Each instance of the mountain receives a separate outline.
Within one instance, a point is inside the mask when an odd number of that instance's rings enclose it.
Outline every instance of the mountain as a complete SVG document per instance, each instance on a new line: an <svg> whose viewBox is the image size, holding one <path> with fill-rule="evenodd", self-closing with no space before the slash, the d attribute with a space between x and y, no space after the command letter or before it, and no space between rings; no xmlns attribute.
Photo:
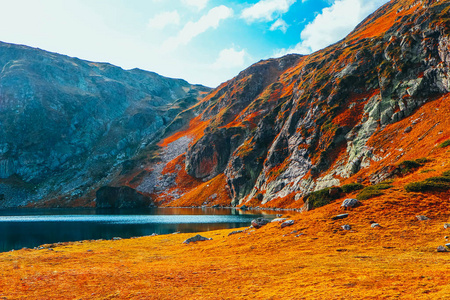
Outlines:
<svg viewBox="0 0 450 300"><path fill-rule="evenodd" d="M239 75L215 89L197 104L181 113L175 120L191 119L174 135L167 134L154 153L159 159L152 164L135 168L118 179L117 183L128 185L152 196L159 205L177 206L206 205L242 205L246 206L308 208L317 205L307 201L313 191L334 192L327 187L359 183L369 187L390 178L401 176L402 162L420 158L424 155L444 155L446 149L435 146L450 137L445 107L450 102L450 37L449 1L436 1L392 0L363 21L347 37L333 45L309 55L290 55L280 58L261 61L243 71Z"/></svg>
<svg viewBox="0 0 450 300"><path fill-rule="evenodd" d="M130 165L129 158L135 157L149 147L180 112L194 104L211 89L198 85L193 85L183 80L166 78L155 73L135 69L127 71L109 64L89 62L24 46L0 43L0 197L0 207L21 206L36 202L54 201L50 206L95 205L92 201L99 186L107 185L111 177L121 170L123 164Z"/></svg>

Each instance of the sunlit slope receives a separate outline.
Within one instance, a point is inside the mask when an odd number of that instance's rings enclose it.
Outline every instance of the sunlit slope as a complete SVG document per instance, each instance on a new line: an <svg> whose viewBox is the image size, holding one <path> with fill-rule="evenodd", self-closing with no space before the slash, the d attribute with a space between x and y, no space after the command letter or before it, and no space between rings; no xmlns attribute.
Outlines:
<svg viewBox="0 0 450 300"><path fill-rule="evenodd" d="M449 28L449 1L391 1L372 14L342 41L307 56L292 55L260 62L243 71L236 77L218 87L195 106L181 114L196 116L191 122L159 144L162 152L175 148L172 143L178 141L177 169L172 172L173 180L166 186L173 192L169 195L156 187L146 192L152 192L156 200L167 205L213 205L222 204L261 206L302 206L306 195L313 191L358 181L366 185L377 183L376 174L383 165L396 163L403 159L417 159L433 143L438 143L446 133L433 135L446 128L444 120L431 130L422 123L414 122L411 133L403 133L398 126L408 127L424 104L445 103L450 89L449 77L450 55ZM222 182L219 190L228 196L215 201L215 191L204 192L214 198L188 197L189 188L177 189L189 178L200 180L193 188L206 189L211 185L199 183L213 180ZM429 114L423 121L430 122L440 119L447 120L446 110L442 109ZM416 139L430 130L428 138ZM142 174L141 180L149 175Z"/></svg>

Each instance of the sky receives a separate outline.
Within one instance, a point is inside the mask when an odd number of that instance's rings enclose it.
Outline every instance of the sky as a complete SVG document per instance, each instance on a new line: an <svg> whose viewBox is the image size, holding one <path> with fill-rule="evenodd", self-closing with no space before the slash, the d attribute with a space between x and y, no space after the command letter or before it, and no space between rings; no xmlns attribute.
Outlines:
<svg viewBox="0 0 450 300"><path fill-rule="evenodd" d="M126 69L138 68L159 73L164 76L184 79L192 83L215 87L237 75L241 70L262 59L281 56L289 53L310 54L344 38L356 25L388 0L253 0L241 1L227 0L223 1L209 0L73 0L69 1L53 0L0 0L0 41L31 46L91 61L108 62Z"/></svg>

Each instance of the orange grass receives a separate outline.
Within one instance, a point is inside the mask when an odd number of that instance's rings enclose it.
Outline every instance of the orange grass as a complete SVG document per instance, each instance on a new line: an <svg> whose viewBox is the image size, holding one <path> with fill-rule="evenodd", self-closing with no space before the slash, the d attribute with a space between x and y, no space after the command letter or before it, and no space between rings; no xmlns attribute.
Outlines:
<svg viewBox="0 0 450 300"><path fill-rule="evenodd" d="M190 121L189 126L186 130L179 131L172 135L164 139L162 142L161 142L157 144L161 147L165 147L169 145L171 143L179 139L180 138L185 136L193 138L193 142L194 142L201 138L205 129L209 123L208 121L203 121L201 120L201 116L196 117Z"/></svg>
<svg viewBox="0 0 450 300"><path fill-rule="evenodd" d="M450 232L442 226L450 217L448 209L450 202L448 196L433 195L413 197L404 197L393 190L389 195L364 201L362 206L350 211L348 219L332 221L331 217L341 212L338 201L317 210L292 216L296 223L292 226L282 229L279 224L270 224L258 230L247 230L243 233L227 236L232 230L213 231L201 234L214 240L187 245L181 243L193 234L166 235L115 241L100 241L67 243L57 246L50 246L55 250L22 250L0 254L0 298L5 299L388 299L392 298L411 299L447 299L450 295L450 284L448 280L448 266L450 262L450 253L436 253L437 246L445 243L444 236ZM418 214L425 214L433 220L420 222L414 218ZM373 230L370 226L369 221L379 222L383 228ZM343 231L340 226L348 223L354 228L350 231Z"/></svg>
<svg viewBox="0 0 450 300"><path fill-rule="evenodd" d="M224 174L220 174L212 179L197 186L185 194L180 198L173 201L167 205L177 207L196 206L206 205L210 206L217 205L226 206L230 206L231 199L226 188L226 177Z"/></svg>

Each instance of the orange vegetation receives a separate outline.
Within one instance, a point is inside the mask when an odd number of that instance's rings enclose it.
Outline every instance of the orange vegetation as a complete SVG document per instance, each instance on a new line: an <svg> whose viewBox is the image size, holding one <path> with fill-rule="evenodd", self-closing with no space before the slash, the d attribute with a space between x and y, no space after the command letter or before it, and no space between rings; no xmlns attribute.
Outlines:
<svg viewBox="0 0 450 300"><path fill-rule="evenodd" d="M450 295L450 285L448 281L448 266L450 262L450 253L436 253L436 247L446 243L444 236L450 235L450 229L444 229L443 224L449 221L449 195L427 195L417 194L405 197L395 188L388 195L364 201L362 205L349 211L349 218L333 221L331 217L342 212L339 201L313 211L291 216L295 225L281 229L279 223L272 223L258 230L248 229L243 233L227 236L233 230L219 230L201 234L214 240L185 245L181 243L194 234L183 234L136 238L128 240L79 242L48 246L54 250L22 250L0 254L0 298L7 299L365 299L448 299ZM432 219L428 221L419 221L414 217L420 214L426 215ZM383 226L374 230L370 225L371 220ZM340 227L345 224L351 225L351 231L345 231Z"/></svg>
<svg viewBox="0 0 450 300"><path fill-rule="evenodd" d="M393 5L388 12L383 13L381 17L379 14L376 18L370 18L364 23L360 25L361 30L356 30L347 37L351 40L356 39L371 38L383 35L386 32L397 22L399 22L403 16L413 13L418 7L422 1L416 1L416 5L412 5L407 9L402 9L407 6L407 2L413 4L413 1L409 0L404 1L399 1L401 4L398 3ZM370 26L363 26L369 24L370 22Z"/></svg>
<svg viewBox="0 0 450 300"><path fill-rule="evenodd" d="M161 142L158 145L161 147L165 147L171 143L182 137L186 136L192 138L193 138L193 143L203 136L204 129L206 128L209 123L208 121L203 121L201 120L201 116L198 116L196 117L190 121L189 126L186 130L179 131L172 135L166 138Z"/></svg>
<svg viewBox="0 0 450 300"><path fill-rule="evenodd" d="M180 207L205 205L212 206L216 205L225 206L230 206L231 200L228 192L226 188L226 177L223 173L214 178L197 186L185 194L180 198L170 202L170 206Z"/></svg>

